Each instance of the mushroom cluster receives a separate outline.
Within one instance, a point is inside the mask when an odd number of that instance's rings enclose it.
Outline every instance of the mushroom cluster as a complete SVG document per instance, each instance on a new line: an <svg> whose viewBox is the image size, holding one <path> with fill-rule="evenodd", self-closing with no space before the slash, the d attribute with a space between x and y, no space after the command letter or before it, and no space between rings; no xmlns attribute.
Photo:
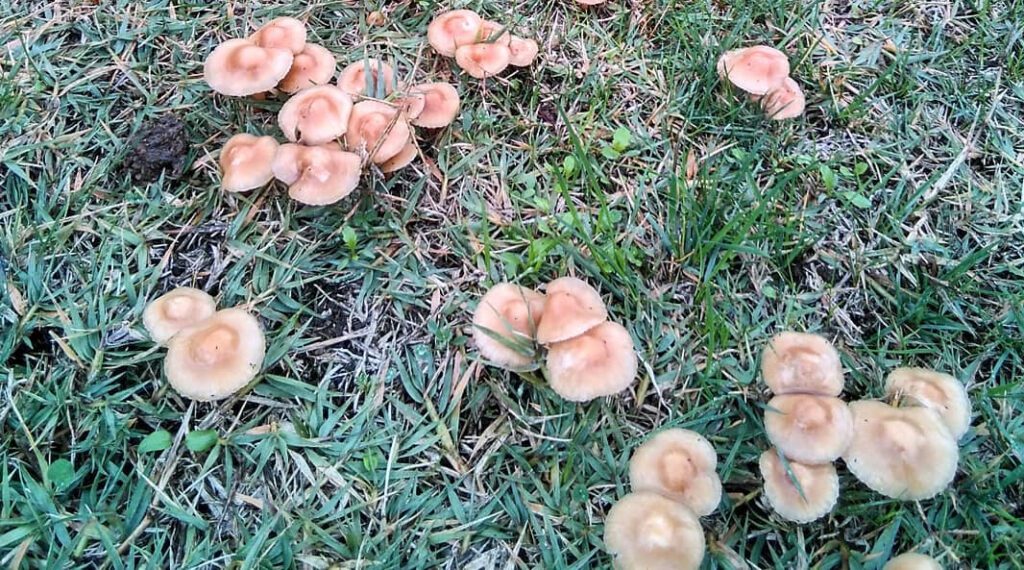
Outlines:
<svg viewBox="0 0 1024 570"><path fill-rule="evenodd" d="M511 34L505 25L484 19L474 11L463 9L444 12L436 16L428 26L427 36L428 42L438 54L455 59L458 66L474 78L482 79L500 74L510 66L519 67L530 66L538 54L539 47L536 41Z"/></svg>
<svg viewBox="0 0 1024 570"><path fill-rule="evenodd" d="M222 172L222 188L229 192L243 192L259 188L276 179L288 185L290 197L306 205L329 205L346 197L356 189L365 168L372 164L384 175L408 166L420 153L415 128L436 129L448 126L458 114L461 99L455 87L447 83L425 83L408 86L397 82L391 65L374 59L357 60L343 69L334 85L329 85L336 71L336 58L326 48L306 41L305 24L293 18L277 18L264 25L247 39L230 39L214 49L205 62L204 77L214 91L230 96L262 95L273 92L291 95L278 112L278 124L288 143L280 144L273 137L239 134L230 138L220 152L219 162Z"/></svg>
<svg viewBox="0 0 1024 570"><path fill-rule="evenodd" d="M526 371L538 368L546 349L545 370L550 387L568 401L583 402L624 391L633 381L638 370L638 360L631 336L623 326L608 321L608 311L598 291L578 278L564 277L548 282L545 294L523 287L506 283L497 284L484 295L473 315L473 335L480 354L493 365L513 371Z"/></svg>
<svg viewBox="0 0 1024 570"><path fill-rule="evenodd" d="M181 395L197 401L213 401L223 399L237 392L253 380L261 368L265 353L265 338L258 320L243 309L235 308L217 310L215 301L209 294L193 288L181 287L168 292L149 303L143 313L143 323L154 342L167 347L164 363L164 370L170 385Z"/></svg>
<svg viewBox="0 0 1024 570"><path fill-rule="evenodd" d="M787 56L782 52L772 47L760 45L728 51L721 55L717 63L717 69L719 76L747 93L752 101L760 104L761 108L770 119L777 120L791 119L801 115L805 108L805 96L798 83L790 77L790 66Z"/></svg>

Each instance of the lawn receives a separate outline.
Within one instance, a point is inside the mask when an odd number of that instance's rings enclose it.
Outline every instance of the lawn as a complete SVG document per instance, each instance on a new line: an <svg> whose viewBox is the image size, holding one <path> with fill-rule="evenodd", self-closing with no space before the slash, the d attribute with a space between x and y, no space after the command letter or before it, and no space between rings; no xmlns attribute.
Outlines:
<svg viewBox="0 0 1024 570"><path fill-rule="evenodd" d="M569 0L474 2L224 2L93 0L0 0L0 478L0 564L16 568L602 568L611 565L602 543L604 513L628 490L627 459L652 430L673 425L699 431L716 446L726 494L717 512L703 520L709 549L704 568L878 568L893 554L917 547L952 568L1024 568L1024 151L1024 3L1012 1L826 0L822 2L619 0L588 10ZM426 158L392 178L366 177L355 195L332 207L301 207L275 185L240 196L220 192L216 152L236 132L275 134L278 101L216 97L202 80L202 60L215 45L278 15L297 15L343 65L366 56L387 58L403 76L455 83L464 99L460 117L425 144ZM762 496L757 459L766 446L761 413L769 395L758 374L759 351L770 336L786 329L821 332L837 344L847 371L846 399L880 398L884 374L897 365L932 367L955 375L967 385L975 412L952 487L919 504L886 499L863 486L842 467L840 504L829 517L800 527L774 517ZM504 279L533 287L567 274L593 283L637 343L641 374L629 393L580 405L564 402L540 382L484 366L471 344L468 316L487 287ZM249 392L217 404L189 402L169 389L140 318L147 301L178 285L195 286L258 314L269 338L265 371ZM425 47L426 26L436 12L454 6L472 8L538 39L542 52L535 65L480 82ZM775 123L718 79L713 62L723 50L762 42L785 50L809 103L803 118ZM182 177L134 183L123 166L142 125L171 112L186 121L190 151ZM387 15L384 25L366 25L373 9Z"/></svg>

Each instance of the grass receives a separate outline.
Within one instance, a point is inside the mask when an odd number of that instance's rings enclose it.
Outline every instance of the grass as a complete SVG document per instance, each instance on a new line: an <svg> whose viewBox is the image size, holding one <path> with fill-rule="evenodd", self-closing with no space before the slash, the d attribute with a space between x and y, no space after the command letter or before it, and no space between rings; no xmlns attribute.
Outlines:
<svg viewBox="0 0 1024 570"><path fill-rule="evenodd" d="M705 519L709 568L879 568L891 554L915 548L940 558L947 568L1019 568L1024 560L1024 390L1024 214L1024 59L1019 28L1024 6L1016 2L847 1L619 2L587 11L566 0L459 4L535 33L543 48L539 64L482 84L422 48L427 23L439 6L432 1L231 3L0 1L0 177L0 477L0 562L10 567L584 568L608 567L601 538L603 514L626 491L629 453L654 429L677 425L702 432L716 445L727 496L717 513ZM456 82L465 101L459 121L426 146L428 159L389 180L369 179L355 197L328 209L300 207L275 187L232 197L217 191L216 151L230 135L239 131L276 133L276 103L213 97L201 79L201 60L217 42L286 12L309 19L312 39L332 48L342 64L365 55L389 57L404 75ZM886 371L900 364L947 370L967 382L976 413L954 485L933 500L906 504L873 494L840 467L843 490L837 510L825 520L798 527L773 518L761 495L756 459L766 446L761 417L767 394L757 375L759 350L770 335L785 329L821 331L837 342L847 366L847 399L880 397ZM570 273L596 284L636 341L643 372L631 394L579 406L562 402L546 388L480 364L468 340L467 315L488 284L506 279L532 286ZM265 373L249 393L217 405L189 403L169 390L140 322L145 302L175 285L194 285L258 313L269 334ZM718 82L712 63L722 50L756 42L785 48L810 104L805 118L774 124ZM120 165L141 124L170 111L186 120L192 149L184 178L133 185ZM165 451L141 452L141 440L163 429L173 436ZM213 448L192 452L189 432L215 430ZM620 157L603 150L622 128L631 138ZM380 7L389 17L385 27L367 27L366 14Z"/></svg>

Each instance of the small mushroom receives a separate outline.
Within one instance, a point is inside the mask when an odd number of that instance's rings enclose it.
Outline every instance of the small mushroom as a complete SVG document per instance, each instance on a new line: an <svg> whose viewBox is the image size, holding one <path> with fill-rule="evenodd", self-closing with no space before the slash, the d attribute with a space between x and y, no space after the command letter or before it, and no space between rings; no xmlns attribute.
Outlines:
<svg viewBox="0 0 1024 570"><path fill-rule="evenodd" d="M633 491L649 491L658 493L687 506L700 517L713 513L721 501L722 487L720 479L716 472L717 459L714 447L705 438L693 431L681 429L668 429L657 434L635 450L630 461L629 470L630 484Z"/></svg>
<svg viewBox="0 0 1024 570"><path fill-rule="evenodd" d="M249 41L262 47L269 48L285 49L294 54L302 53L306 44L306 29L304 23L294 18L288 17L278 17L265 24L249 37Z"/></svg>
<svg viewBox="0 0 1024 570"><path fill-rule="evenodd" d="M339 201L351 194L358 185L361 172L361 161L358 155L342 150L336 143L318 146L306 146L294 144L283 144L279 149L271 166L276 178L289 185L289 196L300 203L316 206L328 205Z"/></svg>
<svg viewBox="0 0 1024 570"><path fill-rule="evenodd" d="M232 39L222 43L215 48L206 59L204 65L204 79L215 92L231 96L247 96L271 90L287 75L292 65L294 55L288 50L261 47L245 39Z"/></svg>
<svg viewBox="0 0 1024 570"><path fill-rule="evenodd" d="M377 163L382 163L395 156L411 141L411 133L409 125L397 108L382 102L370 100L365 100L358 103L353 107L345 137L347 147L354 151L362 151L371 156L371 160Z"/></svg>
<svg viewBox="0 0 1024 570"><path fill-rule="evenodd" d="M399 153L380 164L379 165L381 172L386 174L394 172L408 166L419 154L419 147L413 142L409 142Z"/></svg>
<svg viewBox="0 0 1024 570"><path fill-rule="evenodd" d="M790 68L788 60L785 54L774 48L766 46L754 46L725 52L719 59L717 63L717 69L720 76L729 80L732 84L746 92L757 95L764 95L779 85L789 76Z"/></svg>
<svg viewBox="0 0 1024 570"><path fill-rule="evenodd" d="M769 403L764 415L764 423L768 439L788 457L806 464L819 464L831 462L839 458L849 445L853 435L852 417L847 404L838 398L805 394L788 394L774 397Z"/></svg>
<svg viewBox="0 0 1024 570"><path fill-rule="evenodd" d="M170 339L164 365L165 373L171 386L181 395L199 401L211 401L223 399L240 390L254 378L261 368L265 352L265 337L257 319L243 310L235 308L218 311L210 317L180 331Z"/></svg>
<svg viewBox="0 0 1024 570"><path fill-rule="evenodd" d="M781 517L790 521L803 524L819 519L832 511L838 500L840 487L837 471L834 464L809 465L793 460L787 460L785 465L777 449L772 448L762 454L758 462L764 482L764 492L770 506Z"/></svg>
<svg viewBox="0 0 1024 570"><path fill-rule="evenodd" d="M342 70L337 82L339 88L353 96L383 97L391 93L394 82L394 72L391 66L376 59L369 58L351 63Z"/></svg>
<svg viewBox="0 0 1024 570"><path fill-rule="evenodd" d="M286 138L290 141L310 145L319 145L333 141L345 134L353 111L353 103L350 96L334 86L324 85L304 89L292 96L281 108L278 115L278 123Z"/></svg>
<svg viewBox="0 0 1024 570"><path fill-rule="evenodd" d="M960 439L969 429L971 414L971 405L965 386L951 375L921 368L897 368L890 373L886 381L886 395L897 396L916 405L920 405L935 410L951 432L955 439Z"/></svg>
<svg viewBox="0 0 1024 570"><path fill-rule="evenodd" d="M604 322L588 330L581 335L550 345L546 361L547 375L550 387L564 399L576 402L585 402L603 396L609 396L625 390L634 381L638 367L638 360L632 339L627 330L617 323ZM550 292L538 331L552 315L548 310L550 303Z"/></svg>
<svg viewBox="0 0 1024 570"><path fill-rule="evenodd" d="M222 170L221 187L227 192L243 192L264 186L274 178L271 163L279 145L272 136L256 136L248 134L237 134L229 139L221 151L219 157L219 164Z"/></svg>
<svg viewBox="0 0 1024 570"><path fill-rule="evenodd" d="M415 85L410 92L421 94L423 101L423 107L416 116L410 115L412 119L412 124L427 128L442 128L448 126L458 114L460 106L460 98L457 89L449 83L428 83Z"/></svg>
<svg viewBox="0 0 1024 570"><path fill-rule="evenodd" d="M923 554L908 552L891 559L883 566L882 570L943 570L941 565L935 559Z"/></svg>
<svg viewBox="0 0 1024 570"><path fill-rule="evenodd" d="M512 37L506 26L498 22L487 20L483 20L478 35L476 43L494 43L506 46L510 44Z"/></svg>
<svg viewBox="0 0 1024 570"><path fill-rule="evenodd" d="M539 47L536 41L516 36L512 36L509 45L511 55L510 60L510 65L518 67L525 67L531 65L539 51Z"/></svg>
<svg viewBox="0 0 1024 570"><path fill-rule="evenodd" d="M481 79L499 74L507 68L511 59L511 51L508 46L495 43L478 43L459 47L455 53L455 59L460 68L473 77Z"/></svg>
<svg viewBox="0 0 1024 570"><path fill-rule="evenodd" d="M935 496L948 486L956 474L959 451L955 440L936 412L926 407L895 408L884 403L875 401L858 401L849 404L854 420L854 437L843 458L850 472L868 487L885 496L902 500L922 500Z"/></svg>
<svg viewBox="0 0 1024 570"><path fill-rule="evenodd" d="M842 392L844 383L843 372L838 353L826 339L817 335L792 332L783 332L773 338L765 348L762 355L762 375L769 388L776 394L803 393L830 396L837 396Z"/></svg>
<svg viewBox="0 0 1024 570"><path fill-rule="evenodd" d="M533 356L530 352L537 324L542 321L545 296L531 289L507 283L499 283L492 287L481 299L473 315L473 337L481 355L492 363L502 368L513 370L523 369L533 364Z"/></svg>
<svg viewBox="0 0 1024 570"><path fill-rule="evenodd" d="M162 344L171 338L181 330L213 315L216 311L216 302L209 294L197 289L188 287L179 287L159 297L148 304L143 313L143 324L154 342Z"/></svg>
<svg viewBox="0 0 1024 570"><path fill-rule="evenodd" d="M428 27L428 43L440 54L447 57L453 57L458 47L471 44L477 41L483 22L479 15L470 10L455 10L442 13L434 18Z"/></svg>
<svg viewBox="0 0 1024 570"><path fill-rule="evenodd" d="M805 96L799 85L792 79L787 77L783 82L759 99L762 109L771 120L782 120L795 118L803 114L805 107Z"/></svg>
<svg viewBox="0 0 1024 570"><path fill-rule="evenodd" d="M545 344L562 341L578 336L607 320L608 316L607 309L598 292L585 282L574 277L563 277L550 282L547 287L547 301L544 313L551 316L538 326L537 337L538 342Z"/></svg>
<svg viewBox="0 0 1024 570"><path fill-rule="evenodd" d="M311 43L306 43L303 51L295 55L290 71L276 87L283 92L291 94L305 88L329 83L334 74L336 66L336 60L333 54L325 48L319 45Z"/></svg>
<svg viewBox="0 0 1024 570"><path fill-rule="evenodd" d="M685 506L656 493L648 492L634 492L625 496L612 506L605 519L604 542L613 560L613 566L620 570L688 570L700 568L705 552L704 532L696 515Z"/></svg>

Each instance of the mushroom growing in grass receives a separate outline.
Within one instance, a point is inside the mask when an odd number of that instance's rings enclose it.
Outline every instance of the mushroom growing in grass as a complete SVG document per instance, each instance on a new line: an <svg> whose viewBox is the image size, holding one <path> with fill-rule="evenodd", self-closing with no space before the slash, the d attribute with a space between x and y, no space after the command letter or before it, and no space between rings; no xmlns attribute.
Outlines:
<svg viewBox="0 0 1024 570"><path fill-rule="evenodd" d="M746 48L727 51L719 59L717 63L718 74L742 90L755 95L764 95L777 87L789 76L790 68L787 56L777 49L766 46L755 46Z"/></svg>
<svg viewBox="0 0 1024 570"><path fill-rule="evenodd" d="M936 411L956 439L960 439L970 427L971 405L964 385L951 375L921 368L897 368L889 374L886 381L886 395L900 398L900 403L908 402L914 405L919 405Z"/></svg>
<svg viewBox="0 0 1024 570"><path fill-rule="evenodd" d="M629 477L632 490L655 492L685 505L699 516L709 515L716 509L721 499L722 489L721 482L716 472L717 459L714 447L702 436L693 431L681 429L668 429L657 434L635 450L629 464Z"/></svg>
<svg viewBox="0 0 1024 570"><path fill-rule="evenodd" d="M358 155L342 150L336 143L317 146L306 146L294 144L283 144L279 149L273 161L272 168L276 178L289 185L289 196L300 203L317 206L328 205L339 201L351 194L359 184L361 170L361 161Z"/></svg>
<svg viewBox="0 0 1024 570"><path fill-rule="evenodd" d="M549 282L546 290L547 298L544 313L550 317L540 324L537 331L537 341L545 345L579 336L608 319L607 309L598 292L584 281L571 277L562 277Z"/></svg>
<svg viewBox="0 0 1024 570"><path fill-rule="evenodd" d="M153 341L159 344L163 344L184 328L191 326L213 315L216 311L216 302L209 294L197 289L188 287L179 287L159 297L148 304L143 313L143 323Z"/></svg>
<svg viewBox="0 0 1024 570"><path fill-rule="evenodd" d="M286 76L291 68L294 56L292 52L284 49L264 48L244 39L232 39L222 43L215 48L206 59L204 65L204 79L215 92L231 96L244 96L263 93L272 89Z"/></svg>
<svg viewBox="0 0 1024 570"><path fill-rule="evenodd" d="M829 463L839 458L849 445L853 435L852 417L848 406L839 398L806 394L788 394L774 397L768 404L763 418L768 439L788 457L807 464Z"/></svg>
<svg viewBox="0 0 1024 570"><path fill-rule="evenodd" d="M354 62L345 67L340 74L337 83L338 87L353 96L367 96L377 98L382 98L391 93L394 82L394 72L391 66L379 60L371 58Z"/></svg>
<svg viewBox="0 0 1024 570"><path fill-rule="evenodd" d="M794 118L802 115L805 109L805 96L799 85L792 79L787 77L777 86L759 99L760 104L765 114L772 120L782 120Z"/></svg>
<svg viewBox="0 0 1024 570"><path fill-rule="evenodd" d="M292 17L278 17L265 24L249 37L249 41L262 47L270 48L285 49L294 54L302 53L306 44L306 29L304 23Z"/></svg>
<svg viewBox="0 0 1024 570"><path fill-rule="evenodd" d="M830 396L837 396L842 392L844 383L843 372L838 353L826 339L817 335L793 332L784 332L775 336L765 348L762 355L762 375L769 388L776 394L803 393Z"/></svg>
<svg viewBox="0 0 1024 570"><path fill-rule="evenodd" d="M458 47L471 44L477 41L483 22L479 15L470 10L455 10L442 13L434 18L428 27L428 42L439 54L449 57L453 57Z"/></svg>
<svg viewBox="0 0 1024 570"><path fill-rule="evenodd" d="M638 367L638 360L632 339L627 330L617 323L603 322L578 336L549 345L546 363L547 378L550 386L557 394L569 401L584 402L600 397L613 395L628 388L635 378ZM540 327L553 315L548 312L550 292Z"/></svg>
<svg viewBox="0 0 1024 570"><path fill-rule="evenodd" d="M412 163L419 154L419 148L415 143L409 142L399 153L383 162L379 164L379 168L383 174L392 173L405 167Z"/></svg>
<svg viewBox="0 0 1024 570"><path fill-rule="evenodd" d="M325 48L319 45L311 43L306 43L304 49L299 53L295 55L290 71L281 81L277 88L283 92L291 94L305 88L329 83L333 77L336 66L336 60L333 54Z"/></svg>
<svg viewBox="0 0 1024 570"><path fill-rule="evenodd" d="M427 83L414 86L409 92L422 96L423 104L419 112L415 116L409 115L414 125L427 128L442 128L448 126L458 114L460 106L460 98L458 92L454 86L448 83Z"/></svg>
<svg viewBox="0 0 1024 570"><path fill-rule="evenodd" d="M509 46L512 39L512 35L504 25L498 22L487 20L483 20L478 35L476 43L494 43L506 46Z"/></svg>
<svg viewBox="0 0 1024 570"><path fill-rule="evenodd" d="M531 65L539 52L539 47L536 41L516 36L512 36L509 44L510 54L510 65L518 67L525 67Z"/></svg>
<svg viewBox="0 0 1024 570"><path fill-rule="evenodd" d="M646 492L634 492L623 497L610 510L605 519L604 542L613 560L613 567L622 570L687 570L699 568L705 553L704 532L696 515L684 505L656 493Z"/></svg>
<svg viewBox="0 0 1024 570"><path fill-rule="evenodd" d="M511 59L511 51L508 46L495 43L478 43L459 47L455 53L456 62L463 70L474 78L481 79L499 74L509 66Z"/></svg>
<svg viewBox="0 0 1024 570"><path fill-rule="evenodd" d="M286 138L290 141L310 145L319 145L333 141L345 134L353 109L353 101L348 94L334 86L326 85L303 89L289 99L279 111L278 123Z"/></svg>
<svg viewBox="0 0 1024 570"><path fill-rule="evenodd" d="M345 137L347 147L353 151L364 152L373 162L382 163L399 154L411 140L411 132L408 124L397 108L382 102L370 100L365 100L358 103L353 107Z"/></svg>
<svg viewBox="0 0 1024 570"><path fill-rule="evenodd" d="M248 134L237 134L229 139L220 152L219 163L222 170L221 185L224 190L230 192L243 192L264 186L274 178L271 163L280 144L271 136L256 136Z"/></svg>
<svg viewBox="0 0 1024 570"><path fill-rule="evenodd" d="M934 559L926 555L911 552L902 554L890 560L883 566L882 570L943 570L941 565Z"/></svg>
<svg viewBox="0 0 1024 570"><path fill-rule="evenodd" d="M797 523L806 523L819 519L833 510L839 495L839 481L837 471L834 464L808 465L792 460L784 460L778 450L773 448L761 454L759 461L759 466L764 482L765 497L773 510L782 518Z"/></svg>
<svg viewBox="0 0 1024 570"><path fill-rule="evenodd" d="M210 317L180 331L170 339L164 365L165 373L171 386L181 395L198 401L213 401L228 397L247 385L254 378L261 368L265 352L265 340L263 332L256 318L243 310L235 308L218 311Z"/></svg>
<svg viewBox="0 0 1024 570"><path fill-rule="evenodd" d="M499 283L492 287L481 299L473 315L473 336L478 349L483 357L498 367L511 370L522 370L533 367L535 363L534 333L538 323L542 321L545 296L531 289L507 283Z"/></svg>

